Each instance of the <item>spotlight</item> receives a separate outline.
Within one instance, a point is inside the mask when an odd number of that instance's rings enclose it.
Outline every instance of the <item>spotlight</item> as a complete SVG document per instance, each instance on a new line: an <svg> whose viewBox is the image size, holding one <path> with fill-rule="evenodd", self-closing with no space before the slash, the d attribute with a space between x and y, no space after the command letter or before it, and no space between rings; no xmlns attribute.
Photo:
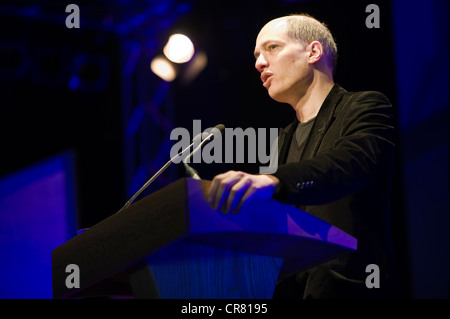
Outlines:
<svg viewBox="0 0 450 319"><path fill-rule="evenodd" d="M164 53L168 59L175 63L184 63L189 61L193 56L195 52L193 43L186 35L180 34L174 34L169 37L169 39L167 43L163 50Z"/></svg>
<svg viewBox="0 0 450 319"><path fill-rule="evenodd" d="M161 78L166 81L169 82L173 81L176 77L177 75L176 71L173 65L163 57L161 56L156 56L151 62L150 67L153 72Z"/></svg>

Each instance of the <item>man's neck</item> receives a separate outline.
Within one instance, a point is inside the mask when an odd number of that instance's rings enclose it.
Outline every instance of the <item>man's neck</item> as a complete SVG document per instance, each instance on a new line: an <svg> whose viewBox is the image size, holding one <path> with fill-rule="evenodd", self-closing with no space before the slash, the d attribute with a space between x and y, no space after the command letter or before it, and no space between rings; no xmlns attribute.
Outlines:
<svg viewBox="0 0 450 319"><path fill-rule="evenodd" d="M302 95L296 104L292 106L296 112L297 119L301 122L306 122L317 116L318 113L324 101L328 95L334 85L334 81L329 78L322 78L315 81L313 81L303 96Z"/></svg>

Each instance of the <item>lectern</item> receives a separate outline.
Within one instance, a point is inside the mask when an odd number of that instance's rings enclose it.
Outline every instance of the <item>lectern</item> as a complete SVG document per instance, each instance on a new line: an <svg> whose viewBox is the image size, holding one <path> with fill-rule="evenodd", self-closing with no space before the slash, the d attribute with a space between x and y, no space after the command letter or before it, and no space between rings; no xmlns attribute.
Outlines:
<svg viewBox="0 0 450 319"><path fill-rule="evenodd" d="M53 298L79 298L91 296L117 296L137 298L271 298L277 281L297 272L304 270L355 250L358 240L332 225L292 206L270 199L255 199L246 203L238 214L224 214L211 208L205 200L210 181L182 178L138 201L129 207L105 219L52 251ZM68 265L76 265L79 271L76 275L67 271ZM73 275L79 276L79 285L69 284Z"/></svg>

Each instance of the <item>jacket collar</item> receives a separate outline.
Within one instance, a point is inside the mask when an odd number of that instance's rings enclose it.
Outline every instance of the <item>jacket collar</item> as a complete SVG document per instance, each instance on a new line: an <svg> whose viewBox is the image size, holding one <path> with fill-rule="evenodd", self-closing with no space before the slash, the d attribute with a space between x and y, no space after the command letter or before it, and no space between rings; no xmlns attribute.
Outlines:
<svg viewBox="0 0 450 319"><path fill-rule="evenodd" d="M334 119L334 112L339 102L347 91L337 84L335 84L327 96L322 105L314 122L308 139L307 140L301 159L307 159L313 157L316 153L324 134L332 123ZM296 117L295 117L293 122L284 129L280 129L279 150L279 165L284 164L286 161L293 136L299 122Z"/></svg>

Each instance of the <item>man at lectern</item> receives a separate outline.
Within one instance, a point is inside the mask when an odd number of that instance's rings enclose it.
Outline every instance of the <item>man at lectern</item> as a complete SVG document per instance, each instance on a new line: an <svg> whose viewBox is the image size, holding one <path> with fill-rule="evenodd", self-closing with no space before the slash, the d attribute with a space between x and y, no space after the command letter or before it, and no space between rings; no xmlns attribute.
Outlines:
<svg viewBox="0 0 450 319"><path fill-rule="evenodd" d="M209 201L212 207L226 213L237 213L244 203L253 198L273 198L295 206L339 228L358 239L358 250L296 275L279 283L275 289L274 298L386 298L397 297L392 262L389 228L389 214L393 159L395 143L394 113L391 104L383 94L375 91L348 92L333 81L333 71L336 65L337 49L334 39L326 26L310 16L304 14L287 16L272 20L262 28L257 38L254 52L256 69L260 72L263 85L272 99L292 106L296 114L295 120L279 133L278 167L275 173L254 175L236 171L230 171L216 176L211 184ZM371 264L378 265L380 272L380 288L369 289L366 284L366 267Z"/></svg>

